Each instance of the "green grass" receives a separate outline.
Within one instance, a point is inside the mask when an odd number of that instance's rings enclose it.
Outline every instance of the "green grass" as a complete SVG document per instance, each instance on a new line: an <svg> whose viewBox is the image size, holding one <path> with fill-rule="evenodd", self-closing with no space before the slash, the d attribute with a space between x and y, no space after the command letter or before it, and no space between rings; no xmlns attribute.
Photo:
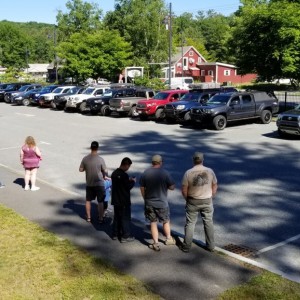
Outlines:
<svg viewBox="0 0 300 300"><path fill-rule="evenodd" d="M290 281L272 273L268 272L263 272L262 274L252 278L248 283L234 288L227 291L221 295L216 299L220 300L300 300L300 284Z"/></svg>
<svg viewBox="0 0 300 300"><path fill-rule="evenodd" d="M60 239L53 234L46 231L7 208L0 205L0 299L6 300L37 299L82 299L86 300L93 299L160 299L157 295L153 294L144 284L130 276L124 275L106 263L73 246L70 242Z"/></svg>

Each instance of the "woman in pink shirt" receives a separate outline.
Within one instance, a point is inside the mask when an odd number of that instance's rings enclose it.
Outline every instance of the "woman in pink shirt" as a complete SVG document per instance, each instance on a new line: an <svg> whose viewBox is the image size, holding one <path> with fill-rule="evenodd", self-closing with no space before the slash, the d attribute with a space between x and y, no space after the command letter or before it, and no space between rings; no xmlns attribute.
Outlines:
<svg viewBox="0 0 300 300"><path fill-rule="evenodd" d="M36 182L37 170L39 167L39 163L41 159L41 153L39 149L36 145L36 143L33 137L29 136L25 139L25 143L22 147L20 153L20 158L21 164L23 164L25 171L25 186L24 190L26 191L30 189L29 183L31 182L31 191L36 191L40 189L40 188L36 186Z"/></svg>

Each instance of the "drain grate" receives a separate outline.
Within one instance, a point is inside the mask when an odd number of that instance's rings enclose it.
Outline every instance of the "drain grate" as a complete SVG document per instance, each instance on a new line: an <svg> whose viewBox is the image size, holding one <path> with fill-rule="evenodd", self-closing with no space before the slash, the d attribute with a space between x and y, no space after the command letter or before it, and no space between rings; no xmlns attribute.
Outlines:
<svg viewBox="0 0 300 300"><path fill-rule="evenodd" d="M225 245L223 248L226 250L234 253L245 257L252 257L256 256L257 250L249 248L245 246L240 245L228 244L229 245Z"/></svg>

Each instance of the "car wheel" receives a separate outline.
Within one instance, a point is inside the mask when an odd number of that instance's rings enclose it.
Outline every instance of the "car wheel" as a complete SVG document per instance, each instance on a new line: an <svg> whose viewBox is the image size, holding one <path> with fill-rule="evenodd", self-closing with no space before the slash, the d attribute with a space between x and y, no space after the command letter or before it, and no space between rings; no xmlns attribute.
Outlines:
<svg viewBox="0 0 300 300"><path fill-rule="evenodd" d="M50 101L52 102L50 104L51 108L56 109L56 105L54 101Z"/></svg>
<svg viewBox="0 0 300 300"><path fill-rule="evenodd" d="M183 119L184 119L184 122L190 122L191 120L190 112L186 112Z"/></svg>
<svg viewBox="0 0 300 300"><path fill-rule="evenodd" d="M263 112L262 110L261 119L262 123L265 124L269 124L271 122L272 118L272 113L268 110L264 110Z"/></svg>
<svg viewBox="0 0 300 300"><path fill-rule="evenodd" d="M227 122L226 118L222 115L220 115L216 116L213 120L213 124L215 129L218 130L222 130L226 127L227 123Z"/></svg>
<svg viewBox="0 0 300 300"><path fill-rule="evenodd" d="M165 115L163 109L164 108L160 108L156 110L155 115L156 120L159 121L163 120Z"/></svg>
<svg viewBox="0 0 300 300"><path fill-rule="evenodd" d="M85 101L81 103L79 107L80 112L83 113L86 111L86 102Z"/></svg>
<svg viewBox="0 0 300 300"><path fill-rule="evenodd" d="M136 106L133 106L130 110L128 116L133 117L138 117L139 115L137 111L136 110Z"/></svg>
<svg viewBox="0 0 300 300"><path fill-rule="evenodd" d="M105 106L102 106L101 110L101 114L104 116L108 116L112 113L111 112L108 105L103 105Z"/></svg>
<svg viewBox="0 0 300 300"><path fill-rule="evenodd" d="M24 99L23 98L22 103L24 106L29 106L30 104L30 100L28 99Z"/></svg>

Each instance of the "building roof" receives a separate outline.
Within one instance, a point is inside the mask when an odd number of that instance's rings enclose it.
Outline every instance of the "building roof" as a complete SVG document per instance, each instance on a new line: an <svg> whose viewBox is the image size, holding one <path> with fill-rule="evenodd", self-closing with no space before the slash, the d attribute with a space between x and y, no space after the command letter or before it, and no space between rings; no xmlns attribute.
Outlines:
<svg viewBox="0 0 300 300"><path fill-rule="evenodd" d="M192 46L184 46L182 47L176 47L176 49L171 59L171 63L174 64L178 62L182 57L183 56L185 56L187 52L189 52L191 49L199 55L202 59L202 60L206 62L206 59Z"/></svg>
<svg viewBox="0 0 300 300"><path fill-rule="evenodd" d="M29 64L28 73L46 73L48 72L48 68L49 64Z"/></svg>
<svg viewBox="0 0 300 300"><path fill-rule="evenodd" d="M223 63L217 62L202 62L204 63L199 63L196 65L201 66L222 66L232 68L237 69L237 67L235 65Z"/></svg>

